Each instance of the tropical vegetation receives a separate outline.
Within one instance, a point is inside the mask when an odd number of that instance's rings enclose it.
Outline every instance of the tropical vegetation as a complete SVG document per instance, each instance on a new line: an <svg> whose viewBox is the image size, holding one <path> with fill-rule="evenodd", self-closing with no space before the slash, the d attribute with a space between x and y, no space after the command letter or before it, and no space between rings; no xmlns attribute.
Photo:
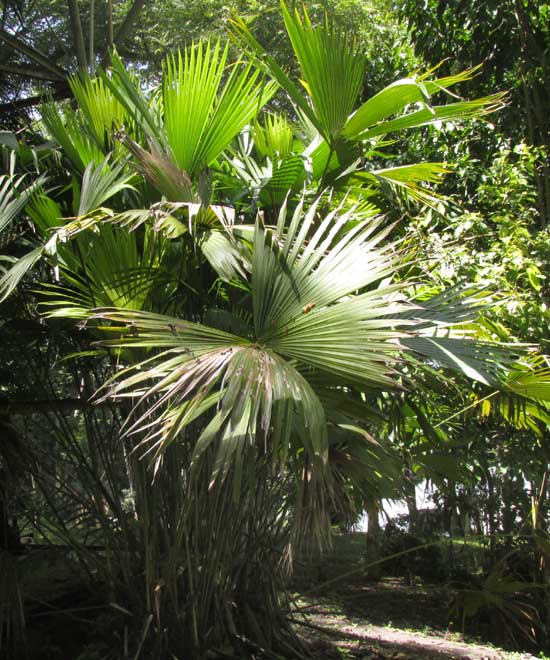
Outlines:
<svg viewBox="0 0 550 660"><path fill-rule="evenodd" d="M56 73L62 88L52 87L36 114L9 116L25 128L1 133L3 168L0 180L1 297L4 364L0 423L5 437L0 449L0 648L11 657L38 657L43 638L24 632L33 609L25 595L37 573L36 554L23 552L21 534L43 549L58 548L78 588L75 608L90 612L101 642L74 651L74 658L301 657L308 652L292 624L288 577L296 565L329 547L334 525L350 526L366 507L371 522L368 562L379 560L385 545L375 522L384 499L406 500L412 532L421 528L413 489L421 480L433 483L451 533L488 535L493 559L480 588L457 591L456 609L465 622L497 593L498 611L512 612L510 629L537 644L548 644L549 601L547 516L549 368L545 354L547 234L537 181L546 156L543 138L519 143L491 135L495 158L481 173L470 151L508 101L496 85L474 88L481 71L475 62L444 72L444 65L421 66L408 45L402 59L393 53L373 67L364 32L355 40L345 19L283 5L277 20L288 41L284 53L266 50L266 39L234 14L226 41L214 33L171 51L157 67L142 68L143 52L128 66L126 38L143 3L130 3L117 31L99 39L92 1L81 18L78 2L68 2L74 53ZM0 38L24 58L52 70L9 29L41 5L12 9ZM520 587L510 572L518 538L530 563ZM527 583L538 585L534 600L512 601ZM400 78L373 88L384 66ZM464 99L463 89L482 91Z"/></svg>

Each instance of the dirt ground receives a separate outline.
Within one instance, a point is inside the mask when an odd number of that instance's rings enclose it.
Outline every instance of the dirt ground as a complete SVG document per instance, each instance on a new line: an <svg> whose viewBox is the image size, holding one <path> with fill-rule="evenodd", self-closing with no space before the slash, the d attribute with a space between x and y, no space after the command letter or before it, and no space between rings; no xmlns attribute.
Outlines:
<svg viewBox="0 0 550 660"><path fill-rule="evenodd" d="M417 579L411 584L404 577L385 577L375 581L366 579L361 564L364 555L363 535L356 535L350 539L338 543L330 556L318 564L310 562L306 571L298 570L296 597L292 616L298 630L310 644L318 645L321 657L360 659L373 658L403 660L418 658L440 660L536 660L542 656L526 652L505 650L489 643L483 637L483 629L476 636L463 634L459 625L449 624L449 605L452 594L444 584L426 584ZM326 657L320 648L324 644L327 651Z"/></svg>
<svg viewBox="0 0 550 660"><path fill-rule="evenodd" d="M531 654L506 651L497 647L468 639L459 633L442 626L427 623L426 613L423 607L425 602L423 598L416 600L413 594L402 594L398 586L394 584L392 597L398 606L393 608L394 620L388 619L389 598L385 605L365 611L365 607L371 596L380 605L380 599L376 597L376 589L372 590L356 609L349 601L346 610L342 610L329 599L320 599L294 614L296 625L310 642L321 639L336 651L335 657L360 659L373 658L390 658L394 660L410 660L417 658L440 660L534 660L538 657ZM442 618L441 613L437 613L436 618Z"/></svg>

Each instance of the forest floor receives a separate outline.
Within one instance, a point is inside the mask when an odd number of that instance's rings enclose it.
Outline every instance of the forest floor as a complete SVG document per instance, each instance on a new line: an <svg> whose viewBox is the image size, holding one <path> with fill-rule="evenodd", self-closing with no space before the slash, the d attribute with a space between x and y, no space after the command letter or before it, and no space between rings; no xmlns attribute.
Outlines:
<svg viewBox="0 0 550 660"><path fill-rule="evenodd" d="M476 630L470 628L467 635L462 632L461 626L449 621L449 608L453 592L445 585L397 575L374 580L365 576L365 539L363 533L336 536L333 551L318 561L296 562L296 570L290 586L292 591L292 619L298 632L315 657L321 660L467 660L535 660L544 656L527 652L500 649L498 638L492 637L489 622L480 622ZM44 660L72 660L78 656L91 631L103 629L94 625L94 612L104 611L104 604L81 588L81 575L70 573L66 557L53 549L45 549L26 559L34 568L22 582L23 593L30 592L29 641L29 658ZM443 563L448 562L448 555L441 554Z"/></svg>
<svg viewBox="0 0 550 660"><path fill-rule="evenodd" d="M317 648L320 654L350 660L382 659L405 660L417 658L439 660L536 660L542 656L526 652L505 650L486 641L488 636L481 626L477 635L463 633L458 626L449 622L450 591L444 585L428 584L399 577L385 577L375 581L366 579L361 566L365 549L363 533L338 538L333 551L321 564L310 563L307 574L299 576L296 583L294 618L298 630L307 642Z"/></svg>

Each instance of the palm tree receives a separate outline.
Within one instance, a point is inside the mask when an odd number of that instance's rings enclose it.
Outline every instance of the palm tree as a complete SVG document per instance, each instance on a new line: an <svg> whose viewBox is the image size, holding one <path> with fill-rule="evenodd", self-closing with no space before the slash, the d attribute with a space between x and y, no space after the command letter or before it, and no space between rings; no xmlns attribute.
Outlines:
<svg viewBox="0 0 550 660"><path fill-rule="evenodd" d="M438 373L450 368L487 386L502 387L517 353L476 336L476 318L486 300L466 286L434 293L401 274L413 259L372 202L374 189L384 184L399 186L422 202L434 198L428 186L445 170L439 163L368 169L378 141L392 131L489 112L501 103L501 95L433 107L430 96L466 79L471 72L436 81L427 76L397 82L359 105L364 64L349 39L326 25L318 28L283 8L287 29L304 74L305 96L272 59L227 65L228 49L218 44L197 44L167 61L162 86L147 95L114 53L111 74L70 80L79 112L46 104L41 115L45 127L58 146L63 165L24 202L35 231L33 250L16 262L0 280L2 299L13 293L32 266L45 264L40 305L45 316L81 329L99 364L112 373L96 395L96 401L113 401L126 419L119 441L124 444L132 521L104 536L108 547L123 535L129 551L112 553L115 599L144 619L141 645L148 639L157 654L178 646L197 659L226 642L297 651L281 602L283 568L291 563L297 547L326 543L333 509L351 503L343 484L352 479L359 489L381 492L373 480L352 470L370 459L363 444L372 419L371 395L386 391L389 396L415 386L414 377L422 367ZM259 120L260 111L275 93L278 83L297 106L302 139L295 135L291 120L272 113ZM235 29L256 58L260 48L242 22ZM348 448L356 461L339 461ZM145 596L135 599L137 582Z"/></svg>

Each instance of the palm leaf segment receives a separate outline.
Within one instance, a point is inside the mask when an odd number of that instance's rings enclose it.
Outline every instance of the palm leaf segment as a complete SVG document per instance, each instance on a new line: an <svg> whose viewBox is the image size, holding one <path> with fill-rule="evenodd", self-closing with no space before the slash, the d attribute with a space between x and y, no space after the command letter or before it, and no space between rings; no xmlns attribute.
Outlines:
<svg viewBox="0 0 550 660"><path fill-rule="evenodd" d="M42 175L25 187L25 175L0 175L0 233L4 231L8 228L30 199L35 191L44 183L45 177Z"/></svg>

